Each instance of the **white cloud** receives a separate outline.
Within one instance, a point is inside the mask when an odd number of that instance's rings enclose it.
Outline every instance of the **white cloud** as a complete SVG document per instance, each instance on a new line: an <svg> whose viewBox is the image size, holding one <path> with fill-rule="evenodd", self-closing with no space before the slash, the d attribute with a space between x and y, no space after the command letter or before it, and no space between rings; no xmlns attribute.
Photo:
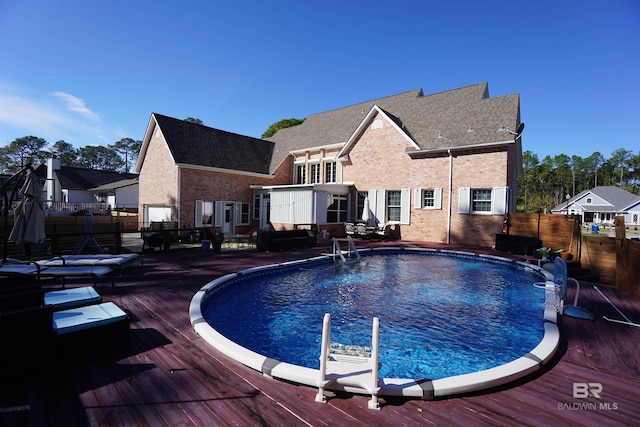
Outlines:
<svg viewBox="0 0 640 427"><path fill-rule="evenodd" d="M121 138L122 131L119 127L113 129L104 122L102 115L88 108L82 99L71 94L59 91L44 94L40 93L29 93L14 87L0 83L0 145L6 145L17 138L28 135L32 135L43 138L52 143L62 139L76 147L84 146L88 144L97 144L101 145L110 144Z"/></svg>
<svg viewBox="0 0 640 427"><path fill-rule="evenodd" d="M85 104L83 100L70 94L62 92L56 91L51 94L65 104L68 110L79 114L87 119L94 121L100 121L100 115L95 112L91 111Z"/></svg>

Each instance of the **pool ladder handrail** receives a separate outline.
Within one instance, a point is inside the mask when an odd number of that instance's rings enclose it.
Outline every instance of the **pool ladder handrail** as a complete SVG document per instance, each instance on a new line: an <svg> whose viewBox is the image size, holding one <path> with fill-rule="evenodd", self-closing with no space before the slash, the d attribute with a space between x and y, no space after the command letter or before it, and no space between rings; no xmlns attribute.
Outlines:
<svg viewBox="0 0 640 427"><path fill-rule="evenodd" d="M334 261L336 258L338 255L342 261L342 262L346 262L345 256L343 254L342 250L341 250L339 241L335 237L331 239L333 243L332 246L333 254L332 254ZM357 260L360 260L360 255L356 247L353 239L351 236L347 236L348 247L346 252L349 257L351 257L351 254L355 254Z"/></svg>
<svg viewBox="0 0 640 427"><path fill-rule="evenodd" d="M379 410L378 394L380 390L378 371L380 366L379 361L379 317L374 317L372 323L372 331L371 352L369 357L363 356L347 355L331 352L331 320L330 313L325 313L323 321L322 341L319 375L317 384L318 390L315 400L317 402L326 403L325 388L332 383L344 387L354 387L365 391L371 395L368 405L369 409Z"/></svg>

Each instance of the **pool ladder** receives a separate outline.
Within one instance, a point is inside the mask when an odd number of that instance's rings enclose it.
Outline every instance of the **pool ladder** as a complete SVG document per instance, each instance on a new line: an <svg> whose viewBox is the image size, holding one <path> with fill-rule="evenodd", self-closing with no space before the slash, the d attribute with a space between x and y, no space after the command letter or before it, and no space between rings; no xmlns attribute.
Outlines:
<svg viewBox="0 0 640 427"><path fill-rule="evenodd" d="M346 262L345 256L343 254L342 250L341 250L339 241L335 238L336 237L332 238L333 246L333 258L335 262L336 256L339 256L342 262ZM357 260L360 260L360 255L356 247L353 239L351 236L347 236L348 247L346 252L349 257L351 257L351 254L355 254Z"/></svg>
<svg viewBox="0 0 640 427"><path fill-rule="evenodd" d="M380 366L379 361L379 317L373 317L371 348L357 347L359 349L366 350L367 354L362 351L357 351L356 353L340 351L336 349L331 350L331 318L329 313L325 313L323 321L322 342L319 376L317 382L318 392L314 401L326 404L325 387L333 385L346 391L365 392L371 395L368 405L368 409L381 409L378 402L379 384L378 371Z"/></svg>

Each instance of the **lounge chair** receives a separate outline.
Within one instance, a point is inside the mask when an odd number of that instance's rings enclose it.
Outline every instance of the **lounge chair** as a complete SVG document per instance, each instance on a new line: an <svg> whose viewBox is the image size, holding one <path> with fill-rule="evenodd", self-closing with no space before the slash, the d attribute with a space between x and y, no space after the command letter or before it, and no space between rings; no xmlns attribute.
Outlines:
<svg viewBox="0 0 640 427"><path fill-rule="evenodd" d="M93 285L96 286L98 278L103 278L107 276L111 276L111 281L112 287L115 286L113 271L110 267L90 266L85 267L83 266L73 266L65 267L62 266L58 267L45 267L40 270L40 277L60 278L62 281L63 288L66 288L66 277L91 277L93 280Z"/></svg>
<svg viewBox="0 0 640 427"><path fill-rule="evenodd" d="M45 260L36 261L39 265L48 267L55 266L98 266L111 268L120 272L139 258L142 266L143 258L138 255L140 254L133 253L129 254L119 254L115 255L107 254L83 255L64 255L58 256Z"/></svg>
<svg viewBox="0 0 640 427"><path fill-rule="evenodd" d="M44 292L44 304L52 307L54 311L58 311L85 306L87 305L98 304L102 302L102 297L96 292L94 288L90 286L54 291Z"/></svg>
<svg viewBox="0 0 640 427"><path fill-rule="evenodd" d="M36 280L40 280L42 277L61 278L63 283L63 288L66 287L66 277L92 277L95 286L98 278L102 278L111 275L112 279L112 286L114 286L113 269L109 267L101 266L48 266L33 262L19 263L8 263L0 265L0 274L25 275L31 275L36 277Z"/></svg>

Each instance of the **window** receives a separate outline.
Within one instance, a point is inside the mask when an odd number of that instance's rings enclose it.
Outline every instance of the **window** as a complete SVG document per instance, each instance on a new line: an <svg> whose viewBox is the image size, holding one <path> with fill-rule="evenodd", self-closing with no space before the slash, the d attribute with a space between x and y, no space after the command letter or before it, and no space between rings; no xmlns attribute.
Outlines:
<svg viewBox="0 0 640 427"><path fill-rule="evenodd" d="M326 162L325 165L325 183L335 183L337 178L336 168L338 163L334 162Z"/></svg>
<svg viewBox="0 0 640 427"><path fill-rule="evenodd" d="M427 190L423 190L423 195L422 199L423 203L423 207L431 207L431 208L435 206L435 195L434 190L430 189L425 189Z"/></svg>
<svg viewBox="0 0 640 427"><path fill-rule="evenodd" d="M305 184L306 180L306 166L305 164L301 164L296 166L296 183L299 184Z"/></svg>
<svg viewBox="0 0 640 427"><path fill-rule="evenodd" d="M329 197L327 211L327 223L334 223L345 222L347 219L347 195L333 194L329 194L328 197Z"/></svg>
<svg viewBox="0 0 640 427"><path fill-rule="evenodd" d="M200 200L196 200L195 223L195 227L209 227L214 225L214 202Z"/></svg>
<svg viewBox="0 0 640 427"><path fill-rule="evenodd" d="M237 225L248 225L250 222L250 205L247 203L237 202L237 216L236 221L237 219Z"/></svg>
<svg viewBox="0 0 640 427"><path fill-rule="evenodd" d="M387 191L387 221L394 221L398 222L401 221L402 211L401 195L401 191L394 190L390 191Z"/></svg>
<svg viewBox="0 0 640 427"><path fill-rule="evenodd" d="M318 163L314 163L310 165L310 175L311 173L310 179L311 179L310 183L314 184L315 183L320 183L320 164Z"/></svg>
<svg viewBox="0 0 640 427"><path fill-rule="evenodd" d="M592 204L592 198L587 198L586 201L587 204Z"/></svg>
<svg viewBox="0 0 640 427"><path fill-rule="evenodd" d="M253 208L254 206L253 213L253 219L255 220L259 220L260 218L261 195L262 194L257 193L255 194L254 195L254 199Z"/></svg>
<svg viewBox="0 0 640 427"><path fill-rule="evenodd" d="M508 198L509 194L508 187L495 187L492 189L474 189L466 187L459 188L458 209L458 213L465 214L473 213L474 214L488 214L501 215L508 212Z"/></svg>
<svg viewBox="0 0 640 427"><path fill-rule="evenodd" d="M432 189L415 189L415 195L414 200L416 209L424 209L431 210L442 209L442 188L434 188Z"/></svg>
<svg viewBox="0 0 640 427"><path fill-rule="evenodd" d="M491 189L472 189L472 212L491 212Z"/></svg>

